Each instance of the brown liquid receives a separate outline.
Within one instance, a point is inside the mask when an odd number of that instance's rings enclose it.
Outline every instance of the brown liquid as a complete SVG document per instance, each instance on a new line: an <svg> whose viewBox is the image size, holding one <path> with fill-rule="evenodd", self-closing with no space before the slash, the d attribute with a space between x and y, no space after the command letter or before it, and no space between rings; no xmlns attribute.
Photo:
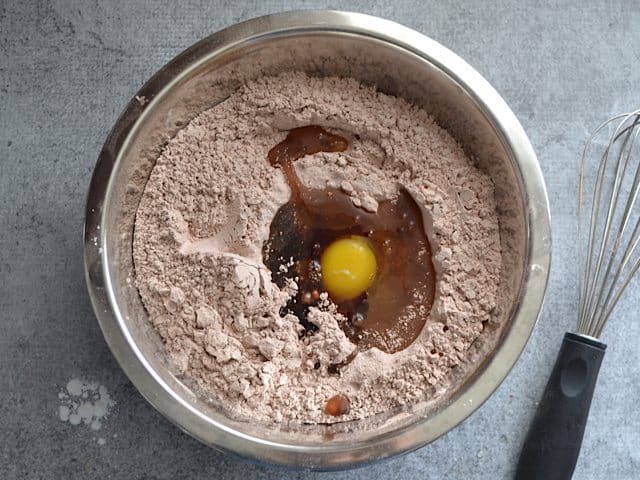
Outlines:
<svg viewBox="0 0 640 480"><path fill-rule="evenodd" d="M286 310L297 315L309 335L317 328L307 320L309 307L318 304L319 292L323 292L320 258L324 249L336 239L351 235L368 236L376 255L378 270L372 286L358 298L346 301L335 301L339 311L348 319L340 325L346 334L362 351L374 347L389 353L400 351L410 345L417 337L423 328L432 305L435 292L435 276L430 247L425 235L421 212L412 197L403 188L396 200L380 202L377 213L370 213L354 206L349 196L336 189L309 189L300 183L292 162L306 155L321 152L337 152L346 150L348 143L345 138L332 134L316 125L292 129L286 139L270 150L268 157L271 164L282 168L292 192L290 200L278 210L270 228L270 237L263 250L265 262L271 271L276 284L283 287L289 279L297 277L298 293L287 305ZM294 264L283 272L280 267L287 264L292 259ZM337 371L341 365L331 365L329 371Z"/></svg>
<svg viewBox="0 0 640 480"><path fill-rule="evenodd" d="M349 413L350 409L350 402L348 398L343 395L339 394L330 398L327 402L325 409L325 414L333 416L339 416L344 415Z"/></svg>

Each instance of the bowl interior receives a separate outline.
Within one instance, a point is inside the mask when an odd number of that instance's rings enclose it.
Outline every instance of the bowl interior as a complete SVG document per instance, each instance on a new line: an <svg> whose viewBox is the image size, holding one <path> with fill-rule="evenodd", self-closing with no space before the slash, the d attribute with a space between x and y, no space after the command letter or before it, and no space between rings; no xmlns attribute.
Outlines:
<svg viewBox="0 0 640 480"><path fill-rule="evenodd" d="M503 378L486 377L485 367L504 346L504 339L514 327L513 316L519 306L530 258L528 197L516 152L509 142L508 133L489 112L481 99L437 60L415 52L409 46L388 40L382 32L376 38L351 30L315 28L282 30L276 33L250 36L241 41L230 41L223 32L194 46L162 70L139 92L150 97L131 100L129 122L126 113L108 141L102 156L110 159L97 167L94 178L110 174L103 201L100 205L100 251L95 264L88 263L90 281L104 284L104 303L110 304L126 345L118 344L102 324L111 347L130 377L144 374L147 382L156 382L153 392L134 381L148 399L172 420L205 442L261 458L240 446L244 440L290 452L294 445L299 458L281 461L313 466L305 448L329 449L347 445L353 457L342 457L341 464L361 461L362 455L355 452L377 438L392 438L421 424L421 437L403 437L392 448L402 451L433 439L463 419L476 405L467 404L472 386L483 385L485 399ZM437 405L427 399L422 404L363 421L328 426L310 425L268 427L231 420L190 388L188 379L176 376L159 337L148 321L133 281L132 242L135 212L149 174L159 153L168 140L195 115L225 99L245 80L288 70L297 70L320 76L334 75L351 77L375 86L382 92L402 97L425 109L456 138L481 169L493 178L498 208L503 258L499 303L494 312L494 325L502 339L497 346L479 337L469 353L470 365L475 362L476 368L460 368L452 372L456 387ZM137 358L135 366L125 360L123 349L132 350ZM521 329L527 337L539 309L533 308L533 317ZM453 55L454 67L459 71L469 67ZM450 416L451 408L465 409L469 411ZM221 440L229 434L237 440L236 444ZM109 151L109 145L122 145L118 151ZM515 357L523 346L519 343Z"/></svg>

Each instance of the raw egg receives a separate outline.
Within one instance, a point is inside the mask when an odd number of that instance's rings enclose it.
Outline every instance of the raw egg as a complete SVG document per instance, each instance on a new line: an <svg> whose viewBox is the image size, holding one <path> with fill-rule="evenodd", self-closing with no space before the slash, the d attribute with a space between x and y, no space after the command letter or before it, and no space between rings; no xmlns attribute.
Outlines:
<svg viewBox="0 0 640 480"><path fill-rule="evenodd" d="M369 240L365 237L353 235L348 237L341 238L333 242L326 248L321 257L321 268L323 285L331 297L338 300L347 300L356 298L366 291L374 281L377 269L377 260Z"/></svg>

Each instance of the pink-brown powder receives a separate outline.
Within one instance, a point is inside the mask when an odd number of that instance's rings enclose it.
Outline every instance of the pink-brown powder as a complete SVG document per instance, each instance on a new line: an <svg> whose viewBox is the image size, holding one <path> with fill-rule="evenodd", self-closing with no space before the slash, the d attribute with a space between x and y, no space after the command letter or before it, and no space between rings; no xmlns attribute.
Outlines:
<svg viewBox="0 0 640 480"><path fill-rule="evenodd" d="M499 233L491 180L476 168L448 133L436 125L428 114L401 99L384 95L351 79L309 77L299 72L267 77L246 84L224 102L200 114L168 142L149 178L137 212L133 245L137 286L151 321L163 339L179 373L194 381L198 389L234 417L263 422L331 422L363 418L401 406L442 396L449 386L452 369L465 362L471 344L481 335L495 303L501 262ZM395 197L401 185L407 189L421 207L437 273L436 298L426 326L416 341L400 353L388 354L374 348L360 353L337 375L326 368L347 359L356 348L339 328L338 314L325 293L323 309L312 309L309 318L318 328L314 335L300 338L301 324L294 315L280 316L280 311L297 287L294 282L282 290L274 284L262 259L262 248L268 237L271 220L290 193L281 171L270 166L266 158L269 149L284 139L289 129L310 124L323 126L350 139L346 152L309 155L294 164L301 179L307 186L341 188L358 207L375 212L378 202ZM349 414L331 418L324 411L328 398L344 394L350 401Z"/></svg>

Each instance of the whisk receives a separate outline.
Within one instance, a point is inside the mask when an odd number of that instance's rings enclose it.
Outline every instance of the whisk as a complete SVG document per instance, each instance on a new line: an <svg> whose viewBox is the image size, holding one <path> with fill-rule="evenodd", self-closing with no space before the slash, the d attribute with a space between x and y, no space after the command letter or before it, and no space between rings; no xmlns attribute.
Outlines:
<svg viewBox="0 0 640 480"><path fill-rule="evenodd" d="M637 207L640 185L640 152L636 151L636 141L640 132L640 110L616 116L599 126L588 140L581 158L578 195L579 242L578 251L580 265L577 333L566 333L560 351L526 438L516 470L516 480L538 480L571 479L578 458L597 377L607 345L598 340L606 323L640 266L640 211ZM613 130L607 143L601 143L601 139Z"/></svg>

